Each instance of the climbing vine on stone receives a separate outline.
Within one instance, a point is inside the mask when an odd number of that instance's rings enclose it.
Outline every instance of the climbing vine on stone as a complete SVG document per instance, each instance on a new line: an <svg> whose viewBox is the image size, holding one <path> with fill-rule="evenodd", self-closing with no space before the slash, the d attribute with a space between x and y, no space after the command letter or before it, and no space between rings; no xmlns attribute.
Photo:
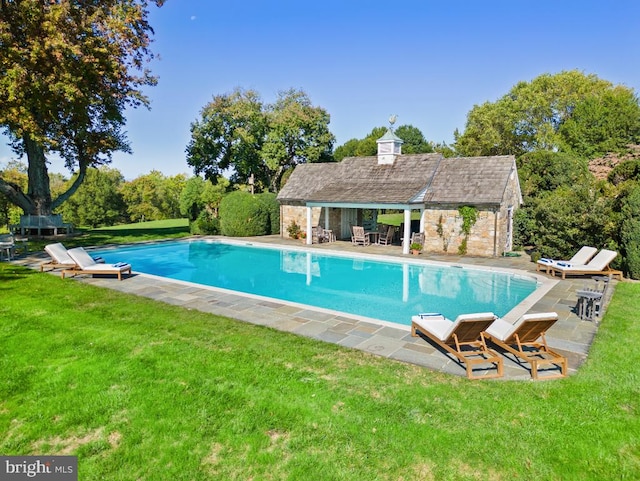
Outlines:
<svg viewBox="0 0 640 481"><path fill-rule="evenodd" d="M463 240L458 248L458 254L463 255L467 253L467 249L468 239L472 228L475 224L477 220L477 215L478 213L476 208L472 206L462 206L457 209L462 219L461 232L464 236Z"/></svg>

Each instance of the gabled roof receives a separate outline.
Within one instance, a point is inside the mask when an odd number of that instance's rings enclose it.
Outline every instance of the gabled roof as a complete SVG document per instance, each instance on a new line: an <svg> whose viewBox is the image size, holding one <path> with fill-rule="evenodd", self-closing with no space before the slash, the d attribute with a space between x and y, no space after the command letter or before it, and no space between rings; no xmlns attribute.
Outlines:
<svg viewBox="0 0 640 481"><path fill-rule="evenodd" d="M454 203L478 205L501 203L511 172L515 172L515 158L511 156L460 158L444 158L440 153L399 155L392 165L379 165L376 156L345 158L341 163L301 164L297 166L278 196L279 202L349 203L360 204L421 204Z"/></svg>

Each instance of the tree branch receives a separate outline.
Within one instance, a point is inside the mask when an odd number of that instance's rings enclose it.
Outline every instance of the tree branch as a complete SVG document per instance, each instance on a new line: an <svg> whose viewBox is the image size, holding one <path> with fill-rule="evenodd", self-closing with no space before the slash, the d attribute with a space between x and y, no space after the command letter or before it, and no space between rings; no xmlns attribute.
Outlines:
<svg viewBox="0 0 640 481"><path fill-rule="evenodd" d="M52 210L54 210L58 207L65 201L73 195L83 182L86 175L87 167L87 163L84 161L80 161L80 166L79 170L78 175L71 186L64 192L57 197L52 203Z"/></svg>
<svg viewBox="0 0 640 481"><path fill-rule="evenodd" d="M29 197L24 193L20 186L14 183L6 181L0 178L0 193L4 194L10 201L12 203L23 209L26 212L30 212L33 207L33 203Z"/></svg>

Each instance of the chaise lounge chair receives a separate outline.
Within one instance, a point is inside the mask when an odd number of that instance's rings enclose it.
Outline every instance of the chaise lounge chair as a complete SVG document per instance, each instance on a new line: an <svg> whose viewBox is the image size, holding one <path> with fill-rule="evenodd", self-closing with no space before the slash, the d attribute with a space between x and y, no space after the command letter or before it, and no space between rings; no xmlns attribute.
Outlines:
<svg viewBox="0 0 640 481"><path fill-rule="evenodd" d="M556 272L561 274L562 279L566 279L566 274L575 275L602 275L617 276L621 281L622 277L622 271L611 269L608 265L618 256L617 252L605 249L602 249L596 256L587 263L582 265L578 264L565 263L561 263L549 267L549 272L554 277Z"/></svg>
<svg viewBox="0 0 640 481"><path fill-rule="evenodd" d="M547 366L543 370L546 374L545 379L557 378L566 376L567 368L567 358L549 349L545 337L546 332L558 319L557 312L525 314L513 324L498 318L485 332L485 336L492 342L515 356L515 360L520 364L523 361L531 365L531 375L534 380L539 379L540 367ZM558 370L560 372L547 373Z"/></svg>
<svg viewBox="0 0 640 481"><path fill-rule="evenodd" d="M415 338L418 330L439 346L454 356L466 366L466 374L469 379L490 378L501 377L503 373L503 360L498 353L488 348L485 341L483 333L494 321L497 317L492 313L477 313L458 316L456 320L452 322L440 314L423 314L412 317L411 334ZM478 366L492 364L496 367L496 372L492 374L474 375L474 366ZM483 367L483 373L488 372Z"/></svg>
<svg viewBox="0 0 640 481"><path fill-rule="evenodd" d="M82 274L110 274L117 275L118 280L122 280L122 274L124 273L131 274L131 265L126 263L104 264L96 262L81 246L77 248L69 249L68 253L75 263L75 266L69 269L64 269L61 274L62 278L65 278L65 275L69 274L73 275Z"/></svg>
<svg viewBox="0 0 640 481"><path fill-rule="evenodd" d="M566 264L572 265L584 265L595 256L598 250L596 247L584 246L569 260L557 260L541 258L537 262L537 271L543 271L550 274L550 268L554 266Z"/></svg>
<svg viewBox="0 0 640 481"><path fill-rule="evenodd" d="M77 264L69 255L67 250L62 243L56 243L45 246L44 251L50 256L50 260L41 264L40 269L41 273L47 267L51 267L51 271L57 268L74 268ZM104 263L103 259L99 257L93 257L93 260L98 263Z"/></svg>

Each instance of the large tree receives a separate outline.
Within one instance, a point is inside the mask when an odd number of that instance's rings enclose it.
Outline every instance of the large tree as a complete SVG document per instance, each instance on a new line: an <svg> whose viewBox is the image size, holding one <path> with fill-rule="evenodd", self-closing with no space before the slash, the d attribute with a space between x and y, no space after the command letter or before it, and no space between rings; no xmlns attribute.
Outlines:
<svg viewBox="0 0 640 481"><path fill-rule="evenodd" d="M617 149L638 138L639 129L637 100L633 91L626 87L613 85L606 80L574 70L562 72L554 75L544 73L530 82L520 82L498 101L474 106L468 115L465 130L462 134L455 133L455 148L458 154L467 156L512 154L518 156L524 153L539 150L560 151L564 150L588 156L601 152L602 148Z"/></svg>
<svg viewBox="0 0 640 481"><path fill-rule="evenodd" d="M10 139L13 150L20 156L26 155L28 162L28 184L26 192L18 184L0 179L0 191L28 214L48 214L72 195L84 180L88 167L109 163L113 151L129 151L129 145L122 129L125 123L124 110L128 107L148 106L148 100L141 92L142 86L155 84L156 80L144 66L153 56L149 49L152 31L147 19L149 2L162 5L162 0L0 0L0 126ZM53 200L49 181L47 158L50 154L62 157L68 170L76 172L75 180L66 191Z"/></svg>
<svg viewBox="0 0 640 481"><path fill-rule="evenodd" d="M188 164L193 167L196 174L204 174L205 178L216 184L222 174L230 171L232 183L246 183L252 173L257 182L268 184L268 175L262 164L260 153L266 134L266 121L263 103L258 93L252 90L235 89L231 94L217 95L202 109L200 119L191 124L191 140L186 149Z"/></svg>
<svg viewBox="0 0 640 481"><path fill-rule="evenodd" d="M266 106L255 91L237 89L230 94L218 95L202 109L201 118L191 124L191 139L186 149L188 164L192 166L196 174L202 174L214 183L223 173L230 173L232 183L246 183L252 175L258 190L269 190L276 192L280 189L283 177L286 171L299 163L310 162L321 162L330 160L334 137L328 129L330 118L328 113L320 107L313 106L307 94L298 90L290 90L279 93L276 103Z"/></svg>
<svg viewBox="0 0 640 481"><path fill-rule="evenodd" d="M280 92L276 102L267 109L268 128L267 135L262 150L262 157L270 175L269 188L271 192L276 192L280 189L283 176L285 172L300 163L313 162L325 162L334 160L331 155L335 138L329 129L330 116L327 111L320 107L314 107L306 93L300 90L291 90Z"/></svg>

